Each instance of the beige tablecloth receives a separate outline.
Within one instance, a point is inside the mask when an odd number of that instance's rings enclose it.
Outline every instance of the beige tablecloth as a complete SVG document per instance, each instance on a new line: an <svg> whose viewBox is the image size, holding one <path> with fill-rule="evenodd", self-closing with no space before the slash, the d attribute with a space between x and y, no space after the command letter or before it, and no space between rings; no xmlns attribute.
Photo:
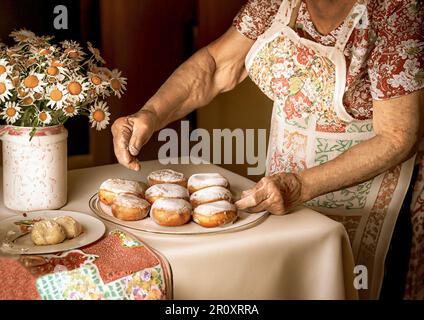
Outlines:
<svg viewBox="0 0 424 320"><path fill-rule="evenodd" d="M175 299L353 299L357 297L357 293L353 287L354 265L351 249L347 235L342 225L309 209L303 208L291 214L282 217L270 216L264 222L250 229L231 233L195 236L186 236L158 235L129 230L166 257L172 266ZM101 182L111 177L118 177L144 180L147 173L163 167L156 161L142 162L142 173L132 172L119 165L113 165L70 171L68 177L68 203L63 209L92 214L88 206L89 199L96 191ZM186 171L201 171L220 172L233 182L243 178L221 168L211 165L200 166L169 166L177 170L182 168ZM13 215L13 212L5 208L1 198L0 207L0 219ZM104 222L109 228L113 228L113 224Z"/></svg>

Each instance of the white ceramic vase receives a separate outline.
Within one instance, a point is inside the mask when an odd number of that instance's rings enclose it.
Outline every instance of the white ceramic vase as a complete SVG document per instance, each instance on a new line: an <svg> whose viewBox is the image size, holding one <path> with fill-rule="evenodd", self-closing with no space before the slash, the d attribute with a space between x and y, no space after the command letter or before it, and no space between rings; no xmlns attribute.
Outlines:
<svg viewBox="0 0 424 320"><path fill-rule="evenodd" d="M32 128L12 126L8 125L0 128L0 137L2 141L3 169L3 200L6 207L18 211L31 211L49 209L57 209L65 205L67 201L67 131L62 125L42 128L38 128L33 138L30 141L30 135Z"/></svg>

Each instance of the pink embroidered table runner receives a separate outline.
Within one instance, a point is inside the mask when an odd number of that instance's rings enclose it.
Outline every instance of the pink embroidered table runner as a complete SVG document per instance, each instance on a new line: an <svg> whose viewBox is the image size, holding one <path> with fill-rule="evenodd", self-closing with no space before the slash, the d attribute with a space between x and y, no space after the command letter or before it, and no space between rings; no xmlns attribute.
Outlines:
<svg viewBox="0 0 424 320"><path fill-rule="evenodd" d="M73 250L55 255L33 256L21 256L17 259L11 258L0 258L0 300L8 299L81 300L119 300L123 299L136 300L155 300L172 298L172 282L169 264L161 255L151 249L134 236L119 230L114 230L105 237L97 242L79 250Z"/></svg>

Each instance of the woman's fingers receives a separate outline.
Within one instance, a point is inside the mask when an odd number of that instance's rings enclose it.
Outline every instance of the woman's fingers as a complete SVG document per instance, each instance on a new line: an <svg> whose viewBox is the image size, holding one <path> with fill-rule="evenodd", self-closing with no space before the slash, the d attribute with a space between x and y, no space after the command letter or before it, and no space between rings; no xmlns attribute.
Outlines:
<svg viewBox="0 0 424 320"><path fill-rule="evenodd" d="M242 210L250 208L255 207L261 203L261 202L267 198L267 195L265 191L262 187L256 187L250 190L251 191L248 190L242 198L235 203L235 204L238 208Z"/></svg>
<svg viewBox="0 0 424 320"><path fill-rule="evenodd" d="M128 123L131 125L132 129L132 133L130 138L129 141L128 149L131 155L135 157L138 156L142 146L142 142L143 134L136 124L135 126L134 122L138 120L132 117L128 117Z"/></svg>
<svg viewBox="0 0 424 320"><path fill-rule="evenodd" d="M141 149L148 141L151 137L154 131L153 126L156 120L155 119L151 112L143 111L143 110L133 116L128 117L128 122L132 128L132 134L129 143L129 151L131 155L135 157L139 154Z"/></svg>
<svg viewBox="0 0 424 320"><path fill-rule="evenodd" d="M268 211L269 208L272 204L272 200L271 202L270 198L267 198L256 206L254 207L248 208L247 211L251 213L255 213L264 211Z"/></svg>
<svg viewBox="0 0 424 320"><path fill-rule="evenodd" d="M127 118L123 117L116 120L112 127L114 151L119 163L130 169L137 171L140 169L140 165L138 161L135 157L131 155L128 149L130 140L132 135L132 126L128 122Z"/></svg>
<svg viewBox="0 0 424 320"><path fill-rule="evenodd" d="M279 181L275 175L271 177L266 177L262 179L258 183L254 188L247 190L242 193L242 198L235 203L237 207L242 210L247 210L252 213L256 212L267 211L273 214L277 215L281 215L286 212L286 208L285 203L282 192L280 186Z"/></svg>

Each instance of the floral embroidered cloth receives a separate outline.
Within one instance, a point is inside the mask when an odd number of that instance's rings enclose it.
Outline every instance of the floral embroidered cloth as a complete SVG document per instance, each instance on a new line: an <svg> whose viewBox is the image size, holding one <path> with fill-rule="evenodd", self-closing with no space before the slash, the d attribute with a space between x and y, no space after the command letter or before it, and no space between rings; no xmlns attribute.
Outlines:
<svg viewBox="0 0 424 320"><path fill-rule="evenodd" d="M55 255L35 256L22 256L18 259L6 258L0 258L0 299L21 299L66 300L155 300L172 298L172 289L169 266L166 260L132 235L116 229L99 241L79 250L74 250Z"/></svg>
<svg viewBox="0 0 424 320"><path fill-rule="evenodd" d="M372 131L373 101L393 98L403 96L424 88L424 44L423 31L424 8L422 2L415 0L380 0L372 1L358 0L357 3L366 5L365 14L354 27L351 33L342 25L328 35L321 35L316 29L310 18L305 1L302 2L293 30L300 36L326 46L334 46L346 39L347 43L343 50L346 66L346 88L343 93L343 104L349 116L365 124L361 127L346 126L336 121L332 123L317 123L317 130L323 133ZM405 298L416 299L424 299L424 293L424 146L423 142L416 158L416 163L419 167L419 175L415 184L411 212L413 227L412 249ZM274 42L275 46L261 52L270 56L276 51L275 60L257 59L259 61L271 61L272 65L263 65L250 75L255 82L268 84L260 88L272 99L286 101L291 92L305 87L310 78L308 73L321 71L316 63L321 61L307 55L296 57L300 63L306 59L315 63L310 69L305 70L305 75L297 77L289 83L290 77L278 76L283 62L290 61L291 54L287 48L294 48L286 43ZM255 40L264 34L273 23L282 3L293 0L249 0L236 17L233 26L248 38ZM370 245L372 237L378 237L382 230L390 199L390 189L396 184L400 171L394 168L384 178L377 203L366 223L367 228L361 241L374 256L376 250ZM299 146L295 159L277 157L277 161L269 163L271 172L304 170L306 166L305 162L295 160L303 157L302 150L307 144L297 136L290 140L285 140L285 144L295 144ZM304 104L305 100L311 99L309 95L296 94L292 103L286 105L282 104L279 110L287 115L288 120L303 118L295 106ZM345 145L340 139L335 146L322 145L322 155L317 154L318 162L327 162L337 150L342 152L353 145ZM346 227L351 239L355 238L361 217L351 215L339 219ZM328 116L327 110L320 105L318 109L304 110L315 115L320 112ZM288 56L280 62L277 57ZM355 11L348 16L354 18ZM306 127L309 123L300 123ZM282 137L282 132L275 132ZM267 81L271 77L273 81ZM285 164L290 163L291 167Z"/></svg>

